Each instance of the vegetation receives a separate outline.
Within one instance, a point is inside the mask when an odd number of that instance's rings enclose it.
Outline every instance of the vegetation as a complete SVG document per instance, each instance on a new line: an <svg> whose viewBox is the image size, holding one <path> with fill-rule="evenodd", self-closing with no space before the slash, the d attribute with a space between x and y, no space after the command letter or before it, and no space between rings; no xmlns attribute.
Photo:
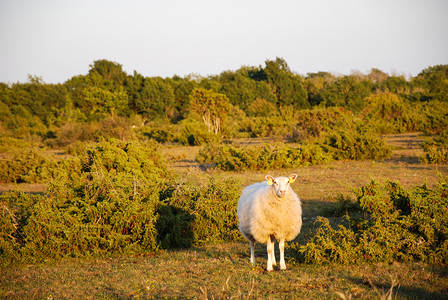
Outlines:
<svg viewBox="0 0 448 300"><path fill-rule="evenodd" d="M322 72L304 75L293 73L283 59L267 60L264 67L242 67L235 71L226 71L220 74L206 77L194 76L166 78L154 77L145 77L135 71L132 75L125 73L120 64L105 60L97 60L90 67L88 74L75 76L61 84L46 84L38 77L30 75L28 83L0 84L0 138L13 137L51 147L65 147L79 140L96 141L105 137L113 137L126 140L138 138L153 137L162 141L200 144L198 136L206 136L200 132L191 132L193 126L198 131L200 121L206 125L201 130L225 138L280 136L304 139L310 135L316 136L332 127L338 127L342 124L367 128L377 134L422 131L432 132L447 127L447 65L429 67L413 78L406 79L402 76L390 75L373 68L367 76L356 72L351 75L337 76ZM161 129L165 132L165 138L151 133Z"/></svg>
<svg viewBox="0 0 448 300"><path fill-rule="evenodd" d="M238 198L239 188L234 181L227 180L223 182L213 179L207 185L195 187L176 184L159 153L155 143L126 142L111 140L96 144L82 154L62 162L55 171L46 195L31 195L19 192L8 193L1 195L2 211L0 222L5 230L0 241L0 249L3 265L18 262L28 262L41 261L49 258L72 257L121 253L151 253L160 248L175 248L236 239L238 232L236 216L236 202Z"/></svg>
<svg viewBox="0 0 448 300"><path fill-rule="evenodd" d="M394 262L423 261L433 264L444 265L448 264L448 220L445 215L448 202L447 194L448 188L445 182L441 182L435 191L430 189L426 186L416 187L407 191L396 183L388 182L384 187L377 182L373 181L371 183L359 189L356 193L361 216L350 217L348 213L344 217L347 225L340 225L335 230L328 219L320 217L317 221L320 225L316 232L305 245L294 244L292 247L297 250L299 260L309 263L325 263L334 262L346 264L365 262Z"/></svg>
<svg viewBox="0 0 448 300"><path fill-rule="evenodd" d="M188 295L208 297L232 295L265 296L245 274L255 272L257 284L267 287L261 266L252 270L242 262L245 249L241 247L236 214L236 205L243 186L254 181L254 174L314 168L322 173L320 177L307 177L303 184L310 183L302 192L307 200L304 229L309 235L301 235L289 248L289 258L297 263L291 272L298 272L304 265L305 274L315 274L319 264L338 264L421 263L435 270L431 273L443 287L443 273L434 268L447 265L447 188L442 177L438 186L418 185L356 181L356 202L346 195L337 196L338 201L334 206L328 203L337 191L336 182L349 173L366 179L375 165L391 159L394 149L386 143L383 135L420 131L427 135L419 153L421 162L434 164L444 172L447 160L448 94L448 65L429 67L413 78L387 74L373 68L369 74L335 75L323 72L302 75L292 72L283 58L265 61L265 66L247 67L207 77L194 76L165 78L126 74L119 63L102 60L95 61L86 75L78 75L61 84L46 84L38 77L30 75L28 83L0 84L0 183L18 186L22 184L45 184L46 192L38 194L26 193L14 188L0 195L0 262L3 274L12 274L15 267L59 259L103 259L117 256L126 261L133 257L145 265L161 268L152 258L154 254L166 258L172 254L197 262L197 258L214 261L200 270L185 270L206 278L216 263L226 277L219 287L202 285ZM132 295L103 290L102 297L126 297L159 295L167 288L149 280ZM285 286L284 282L298 274L275 275L285 292L271 290L273 296L284 297L310 282L295 282L296 286ZM343 168L335 180L318 189L316 180L328 182L328 175L337 166ZM320 286L318 293L302 294L309 298L339 294ZM217 249L226 245L240 249L225 256ZM356 292L347 285L331 285L333 289L343 289L356 296ZM447 291L440 287L437 293L426 293L424 297L445 296ZM190 170L173 167L176 163L194 164ZM188 248L200 253L188 258L191 252L169 251ZM236 287L229 287L229 278L234 272L239 278L232 281ZM234 263L227 270L221 263L223 258ZM323 191L324 195L306 197L313 190ZM35 297L46 298L48 293L37 292ZM170 297L182 296L171 288ZM378 266L393 273L394 264L388 267ZM394 169L381 177L399 173ZM411 266L402 266L410 272L415 269ZM170 149L177 154L165 155Z"/></svg>
<svg viewBox="0 0 448 300"><path fill-rule="evenodd" d="M448 163L448 130L445 130L439 133L438 133L423 144L423 148L426 155L421 159L425 162L430 163Z"/></svg>

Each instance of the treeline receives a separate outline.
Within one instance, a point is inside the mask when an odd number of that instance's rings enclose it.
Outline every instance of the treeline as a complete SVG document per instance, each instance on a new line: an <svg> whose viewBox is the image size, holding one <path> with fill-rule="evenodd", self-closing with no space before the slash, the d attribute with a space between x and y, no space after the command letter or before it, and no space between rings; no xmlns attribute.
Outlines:
<svg viewBox="0 0 448 300"><path fill-rule="evenodd" d="M222 96L223 101L228 101L228 109L219 112L221 121L246 117L260 118L281 115L283 119L300 110L316 107L343 107L355 113L363 112L370 104L368 100L374 95L389 93L397 96L399 101L390 105L398 106L408 103L415 105L436 101L446 104L448 100L448 65L428 67L415 77L407 79L403 76L389 75L377 69L372 69L369 74L356 74L337 76L326 72L310 73L304 76L291 71L284 59L278 58L274 60L266 60L265 66L253 67L244 66L235 71L225 71L218 75L203 77L191 75L182 78L177 76L170 78L146 77L134 71L132 75L126 73L120 64L105 60L97 60L90 67L88 74L75 76L62 84L47 84L37 77L30 75L28 83L17 83L10 85L0 82L0 118L2 134L9 133L16 136L37 135L45 139L60 137L65 133L56 129L71 124L79 123L90 124L110 118L131 118L134 126L140 127L145 124L151 123L177 124L188 119L194 119L195 113L203 117L200 110L192 105L192 95L196 89L212 91ZM246 122L237 129L241 132L250 132L257 123ZM388 107L389 111L382 112L393 118L404 108L400 107ZM238 135L223 126L221 134L230 137Z"/></svg>

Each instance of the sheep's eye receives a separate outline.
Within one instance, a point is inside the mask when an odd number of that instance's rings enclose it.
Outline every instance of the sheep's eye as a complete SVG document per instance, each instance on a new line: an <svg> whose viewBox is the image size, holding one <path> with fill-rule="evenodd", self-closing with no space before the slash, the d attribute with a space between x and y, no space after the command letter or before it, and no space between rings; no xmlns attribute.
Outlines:
<svg viewBox="0 0 448 300"><path fill-rule="evenodd" d="M274 184L277 185L277 182L274 181Z"/></svg>

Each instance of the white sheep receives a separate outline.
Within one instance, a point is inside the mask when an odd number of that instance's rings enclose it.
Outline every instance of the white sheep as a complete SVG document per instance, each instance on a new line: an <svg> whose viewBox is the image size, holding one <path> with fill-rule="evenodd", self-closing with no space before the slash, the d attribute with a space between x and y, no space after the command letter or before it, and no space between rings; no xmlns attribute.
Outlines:
<svg viewBox="0 0 448 300"><path fill-rule="evenodd" d="M255 259L254 250L255 242L266 243L268 256L267 261L267 271L272 271L276 261L274 251L274 244L275 240L279 241L280 259L280 270L286 269L284 257L284 242L292 240L299 234L302 224L302 211L300 199L290 186L297 177L296 173L289 176L291 177L280 177L274 178L268 175L265 182L257 183L246 187L243 191L238 203L238 208L237 212L239 221L239 228L244 237L249 241L250 245L251 256L250 261L255 266Z"/></svg>

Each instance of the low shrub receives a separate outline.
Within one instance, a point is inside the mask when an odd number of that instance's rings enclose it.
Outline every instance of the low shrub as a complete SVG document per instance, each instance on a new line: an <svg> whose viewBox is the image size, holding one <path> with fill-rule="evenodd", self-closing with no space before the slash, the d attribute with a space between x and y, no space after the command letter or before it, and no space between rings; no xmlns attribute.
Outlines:
<svg viewBox="0 0 448 300"><path fill-rule="evenodd" d="M175 186L170 196L164 200L164 206L159 213L158 227L158 234L164 248L183 248L189 246L232 241L240 238L240 234L238 228L237 211L237 204L241 191L240 184L233 179L217 177L210 177L208 182L202 186L195 186L183 184Z"/></svg>
<svg viewBox="0 0 448 300"><path fill-rule="evenodd" d="M423 143L423 147L425 155L420 159L426 163L448 163L448 130L446 130L441 132L427 141Z"/></svg>
<svg viewBox="0 0 448 300"><path fill-rule="evenodd" d="M314 142L308 141L308 143L293 147L283 143L279 143L240 147L231 145L223 145L212 143L206 145L201 148L196 158L199 163L214 163L217 168L228 171L255 170L263 170L289 168L295 168L312 165L329 163L332 160L350 159L357 160L386 158L391 154L392 150L383 140L371 134L354 131L345 130L338 130L324 134L322 138Z"/></svg>
<svg viewBox="0 0 448 300"><path fill-rule="evenodd" d="M156 142L125 142L113 139L91 145L86 152L62 161L52 175L46 195L31 195L19 192L14 192L0 195L0 266L23 262L36 262L63 257L78 257L111 255L115 253L146 253L156 251L160 248L186 248L191 246L237 239L240 235L238 230L236 212L237 202L240 192L240 185L232 179L214 178L200 186L176 182L161 156Z"/></svg>
<svg viewBox="0 0 448 300"><path fill-rule="evenodd" d="M448 264L448 218L445 210L448 205L448 184L440 183L438 187L432 190L425 186L421 186L406 190L396 183L390 182L383 186L373 181L368 185L363 187L356 192L358 202L365 216L357 218L345 216L346 222L335 229L326 218L319 217L317 221L320 225L317 230L304 245L292 244L291 248L295 250L296 258L306 263L328 263L333 262L346 264L365 262L422 261L433 264Z"/></svg>
<svg viewBox="0 0 448 300"><path fill-rule="evenodd" d="M319 137L326 132L330 132L336 129L341 128L350 129L356 125L355 119L353 113L341 107L334 107L322 108L318 107L313 109L307 110L300 110L298 117L298 127L302 129L306 133L304 137Z"/></svg>
<svg viewBox="0 0 448 300"><path fill-rule="evenodd" d="M271 116L269 117L257 117L247 118L243 121L238 124L240 133L244 133L248 136L253 138L260 137L280 137L288 135L293 127L295 126L295 122L293 122L281 116Z"/></svg>
<svg viewBox="0 0 448 300"><path fill-rule="evenodd" d="M214 163L218 168L228 171L255 170L261 170L304 167L302 166L321 164L331 161L331 157L320 146L311 144L295 147L291 147L283 143L276 143L253 146L240 147L229 145L225 145L209 144L201 148L197 157L198 162L203 163Z"/></svg>
<svg viewBox="0 0 448 300"><path fill-rule="evenodd" d="M186 145L197 146L203 145L209 143L216 143L221 141L221 136L212 132L209 132L204 124L199 121L195 119L186 119L181 122L181 130L179 140L182 144Z"/></svg>
<svg viewBox="0 0 448 300"><path fill-rule="evenodd" d="M324 149L332 154L333 158L337 160L346 159L358 160L375 159L382 159L388 157L392 152L391 147L386 144L385 141L374 135L368 132L363 132L352 130L342 130L332 131L324 135L320 142L320 143Z"/></svg>
<svg viewBox="0 0 448 300"><path fill-rule="evenodd" d="M0 252L9 253L6 262L17 259L9 252L19 250L20 261L39 261L50 258L57 258L67 256L82 256L121 252L152 252L158 248L156 228L157 210L161 195L166 188L171 176L159 152L155 143L125 142L110 139L94 145L84 154L61 162L48 186L48 193L44 196L34 197L21 193L17 193L1 196L3 208L2 223L8 224L12 232L2 237Z"/></svg>
<svg viewBox="0 0 448 300"><path fill-rule="evenodd" d="M55 129L54 133L55 137L49 138L46 140L46 144L52 147L59 148L63 148L68 147L72 144L79 142L98 142L104 139L117 139L125 141L133 140L137 139L137 134L135 128L134 130L136 120L118 116L110 116L100 120L83 123L79 122L68 122Z"/></svg>
<svg viewBox="0 0 448 300"><path fill-rule="evenodd" d="M153 125L143 127L141 130L144 136L154 140L160 143L166 143L179 142L180 140L179 126L172 124L166 124L160 123L162 124L151 124Z"/></svg>
<svg viewBox="0 0 448 300"><path fill-rule="evenodd" d="M388 92L384 93L374 94L365 99L367 103L367 106L361 114L362 119L365 121L366 125L379 134L387 134L400 133L408 131L414 131L419 130L420 124L423 121L421 113L411 108L410 104L399 96Z"/></svg>
<svg viewBox="0 0 448 300"><path fill-rule="evenodd" d="M6 153L14 149L34 148L39 146L38 143L35 143L22 139L9 136L0 136L0 153Z"/></svg>
<svg viewBox="0 0 448 300"><path fill-rule="evenodd" d="M41 151L35 148L16 148L4 154L0 159L0 183L34 183L46 181L51 175L52 171L56 166L56 162L50 158L41 154Z"/></svg>

